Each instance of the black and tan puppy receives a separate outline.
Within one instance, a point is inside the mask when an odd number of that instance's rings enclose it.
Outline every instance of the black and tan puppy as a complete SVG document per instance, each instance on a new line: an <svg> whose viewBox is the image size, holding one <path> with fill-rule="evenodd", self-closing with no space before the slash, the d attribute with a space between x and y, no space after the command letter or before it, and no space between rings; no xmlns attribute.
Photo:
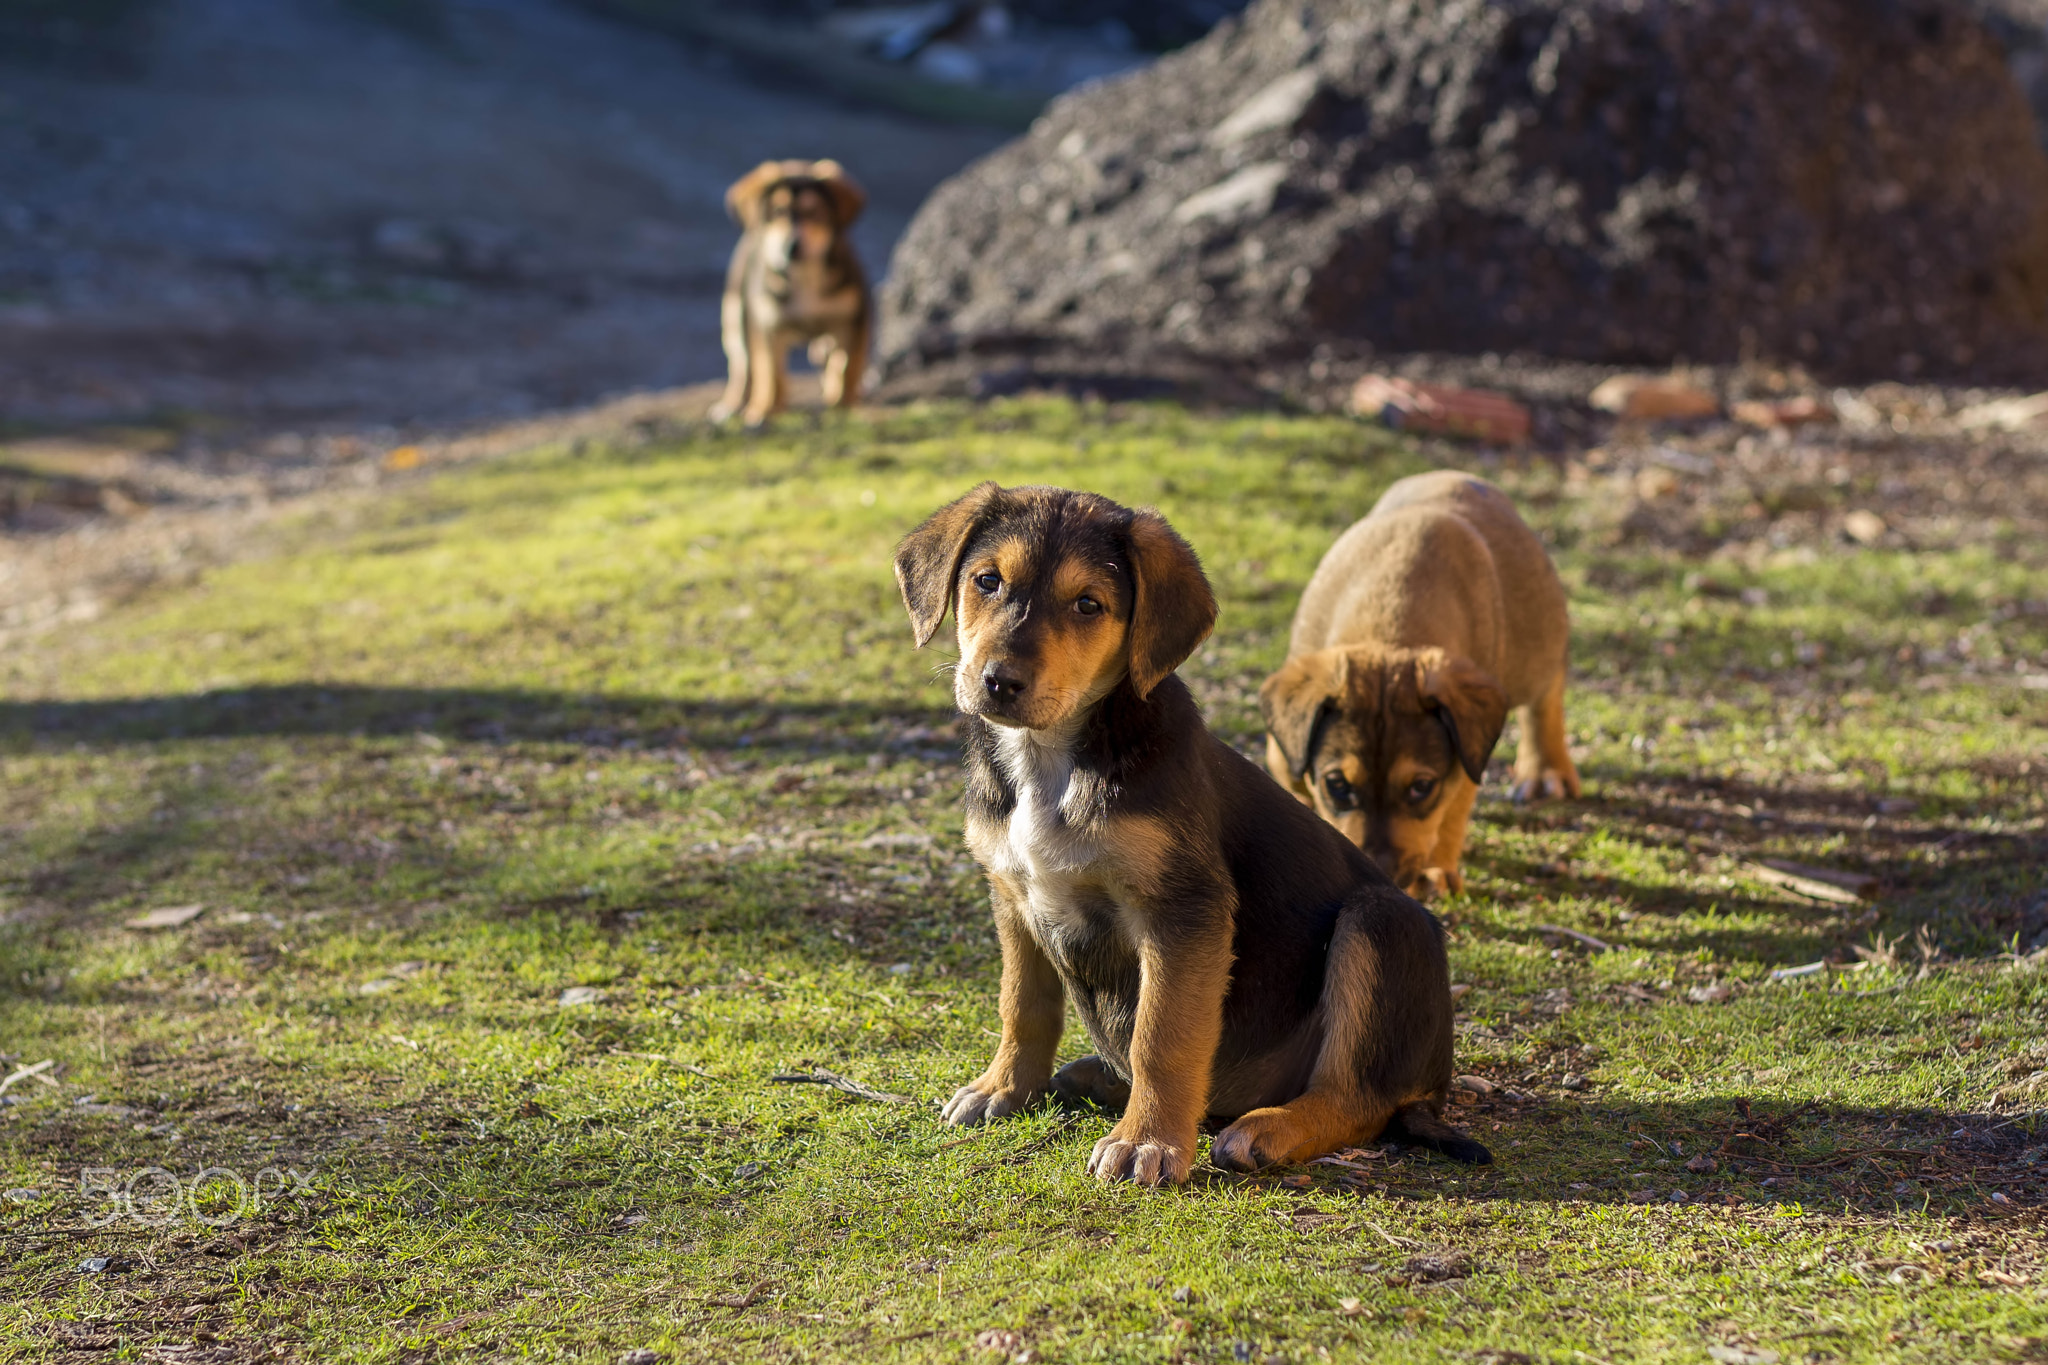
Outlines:
<svg viewBox="0 0 2048 1365"><path fill-rule="evenodd" d="M1491 1158L1439 1117L1452 1074L1452 1012L1441 926L1354 847L1207 730L1176 668L1209 633L1217 608L1195 554L1160 516L1077 491L983 485L935 514L900 544L895 571L920 646L955 609L960 653L954 691L967 731L966 842L987 873L1003 960L1000 1044L989 1067L945 1105L947 1122L969 1125L1021 1111L1050 1090L1124 1111L1090 1156L1089 1170L1103 1179L1175 1184L1188 1178L1204 1118L1229 1121L1211 1147L1216 1164L1241 1170L1304 1159L1393 1129L1466 1161ZM1084 1022L1096 1051L1053 1072L1067 1001Z"/></svg>
<svg viewBox="0 0 2048 1365"><path fill-rule="evenodd" d="M758 426L785 405L788 390L787 353L791 347L808 343L812 359L823 366L822 391L826 404L851 408L858 400L869 348L872 302L868 284L847 233L866 203L865 193L835 160L764 162L728 189L725 202L744 231L731 260L721 306L721 333L729 371L725 391L710 413L715 422L743 412L747 426Z"/></svg>
<svg viewBox="0 0 2048 1365"><path fill-rule="evenodd" d="M1373 857L1403 888L1421 896L1463 889L1460 859L1478 785L1511 708L1520 707L1521 742L1515 769L1515 799L1578 794L1581 786L1566 743L1563 714L1568 632L1566 593L1541 542L1498 488L1470 474L1441 471L1400 480L1324 556L1296 609L1288 661L1261 688L1271 774Z"/></svg>

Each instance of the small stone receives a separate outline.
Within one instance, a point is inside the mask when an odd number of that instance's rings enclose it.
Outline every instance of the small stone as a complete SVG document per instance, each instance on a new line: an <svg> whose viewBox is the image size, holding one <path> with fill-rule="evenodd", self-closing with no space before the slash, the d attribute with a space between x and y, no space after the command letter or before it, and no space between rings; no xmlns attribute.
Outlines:
<svg viewBox="0 0 2048 1365"><path fill-rule="evenodd" d="M576 986L564 989L557 1002L560 1007L572 1007L600 1003L604 998L604 992L599 988L587 986Z"/></svg>
<svg viewBox="0 0 2048 1365"><path fill-rule="evenodd" d="M1626 418L1640 420L1683 420L1710 417L1719 414L1720 404L1712 393L1676 376L1619 375L1608 379L1594 389L1588 400L1594 408Z"/></svg>
<svg viewBox="0 0 2048 1365"><path fill-rule="evenodd" d="M1497 1088L1489 1079L1475 1075L1461 1075L1454 1078L1451 1084L1452 1090L1463 1091L1482 1096L1492 1094Z"/></svg>
<svg viewBox="0 0 2048 1365"><path fill-rule="evenodd" d="M1718 1161L1713 1157L1706 1154L1701 1154L1693 1157L1685 1163L1685 1169L1695 1174L1712 1174L1718 1170Z"/></svg>
<svg viewBox="0 0 2048 1365"><path fill-rule="evenodd" d="M630 1349L621 1353L617 1359L617 1365L657 1365L663 1358L657 1351L645 1347Z"/></svg>
<svg viewBox="0 0 2048 1365"><path fill-rule="evenodd" d="M97 1274L108 1270L112 1263L109 1257L92 1257L82 1261L79 1266L80 1273Z"/></svg>
<svg viewBox="0 0 2048 1365"><path fill-rule="evenodd" d="M1570 1091L1583 1091L1589 1088L1591 1082L1584 1076L1577 1073L1568 1073L1561 1079L1561 1084L1564 1089Z"/></svg>
<svg viewBox="0 0 2048 1365"><path fill-rule="evenodd" d="M431 271L449 264L450 250L444 235L429 225L416 220L397 218L378 223L371 231L370 246L373 254L394 265Z"/></svg>
<svg viewBox="0 0 2048 1365"><path fill-rule="evenodd" d="M1527 443L1533 430L1533 415L1527 406L1505 395L1488 391L1421 383L1391 376L1367 374L1353 388L1349 403L1353 413L1400 430L1453 436L1493 445L1513 446Z"/></svg>
<svg viewBox="0 0 2048 1365"><path fill-rule="evenodd" d="M1882 540L1888 529L1886 521L1879 515L1866 509L1857 509L1846 514L1843 520L1843 530L1853 540L1862 545L1874 545Z"/></svg>
<svg viewBox="0 0 2048 1365"><path fill-rule="evenodd" d="M1683 1204L1691 1202L1691 1197L1688 1192L1682 1189L1673 1189L1668 1196L1669 1203L1678 1204Z"/></svg>
<svg viewBox="0 0 2048 1365"><path fill-rule="evenodd" d="M1834 408L1825 400L1809 396L1773 401L1744 401L1732 405L1731 414L1736 420L1764 429L1832 423L1838 420Z"/></svg>
<svg viewBox="0 0 2048 1365"><path fill-rule="evenodd" d="M1338 1300L1338 1310L1341 1316L1354 1317L1361 1315L1364 1309L1361 1299L1348 1297Z"/></svg>
<svg viewBox="0 0 2048 1365"><path fill-rule="evenodd" d="M10 1203L24 1203L31 1202L40 1197L40 1191L31 1187L17 1187L6 1191L4 1197Z"/></svg>
<svg viewBox="0 0 2048 1365"><path fill-rule="evenodd" d="M928 44L916 57L914 64L919 73L933 80L948 84L968 86L980 84L987 76L985 65L969 48L944 40Z"/></svg>

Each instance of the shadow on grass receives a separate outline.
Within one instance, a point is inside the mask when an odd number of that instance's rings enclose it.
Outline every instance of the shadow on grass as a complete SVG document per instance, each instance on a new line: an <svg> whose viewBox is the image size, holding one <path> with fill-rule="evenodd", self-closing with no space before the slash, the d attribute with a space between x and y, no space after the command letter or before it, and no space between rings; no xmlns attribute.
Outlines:
<svg viewBox="0 0 2048 1365"><path fill-rule="evenodd" d="M2048 1114L2005 1115L1917 1108L1841 1107L1729 1096L1687 1101L1511 1103L1492 1101L1455 1108L1449 1116L1493 1148L1495 1166L1467 1169L1417 1148L1395 1153L1362 1176L1336 1175L1337 1185L1411 1198L1439 1198L1446 1178L1460 1180L1460 1196L1491 1202L1572 1202L1592 1204L1800 1205L1816 1213L1985 1212L1998 1217L2048 1203L2048 1183L2040 1179L2040 1149Z"/></svg>
<svg viewBox="0 0 2048 1365"><path fill-rule="evenodd" d="M553 741L603 748L629 749L692 745L712 748L818 746L858 749L902 739L904 730L949 723L952 713L909 705L889 707L853 702L779 701L772 697L732 702L526 689L398 687L294 684L103 701L0 702L0 745L17 748L56 741L108 745L192 738L330 735L360 737L426 733L440 738L489 743Z"/></svg>

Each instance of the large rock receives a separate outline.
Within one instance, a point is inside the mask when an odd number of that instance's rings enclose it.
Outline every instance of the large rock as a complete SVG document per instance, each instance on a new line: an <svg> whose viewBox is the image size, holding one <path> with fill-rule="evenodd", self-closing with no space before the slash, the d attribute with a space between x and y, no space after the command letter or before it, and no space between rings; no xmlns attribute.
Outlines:
<svg viewBox="0 0 2048 1365"><path fill-rule="evenodd" d="M1319 353L1520 351L1617 364L1785 359L1832 378L1947 376L2026 382L2048 380L2048 171L2026 103L1974 8L1935 0L1264 0L1199 43L1128 77L1063 96L1028 133L940 187L898 245L882 300L884 372L905 388L989 370L1240 376Z"/></svg>

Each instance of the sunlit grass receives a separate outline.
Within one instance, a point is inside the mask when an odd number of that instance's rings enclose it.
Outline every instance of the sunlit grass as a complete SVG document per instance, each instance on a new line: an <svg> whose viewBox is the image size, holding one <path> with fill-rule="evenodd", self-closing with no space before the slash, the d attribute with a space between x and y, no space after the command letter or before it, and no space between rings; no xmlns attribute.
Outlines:
<svg viewBox="0 0 2048 1365"><path fill-rule="evenodd" d="M1466 896L1443 906L1464 1000L1459 1065L1501 1088L1459 1114L1500 1157L1481 1171L1399 1154L1160 1193L1098 1187L1080 1168L1105 1119L1042 1113L970 1135L939 1126L931 1103L979 1067L992 1040L996 957L979 880L960 847L942 651L913 652L887 565L897 536L978 479L1075 484L1162 508L1203 554L1224 605L1218 634L1184 670L1221 733L1250 749L1258 679L1279 660L1295 595L1329 541L1394 479L1446 456L1343 421L1030 401L781 426L761 439L694 432L433 474L357 511L308 518L276 553L141 600L0 662L0 1051L62 1070L13 1084L0 1123L1 1217L16 1250L0 1312L0 1359L137 1357L153 1343L325 1361L549 1354L604 1361L642 1346L679 1360L954 1360L1033 1352L1039 1360L1704 1360L1709 1345L1845 1360L2037 1359L2048 1346L2038 1175L2048 971L2020 960L2042 928L2047 694L1967 659L2042 658L2048 621L2005 608L2042 593L2043 547L1902 551L1808 544L1741 562L1695 560L1610 536L1613 509L1542 462L1490 467L1553 544L1574 597L1576 680L1567 713L1590 790L1569 806L1481 805ZM295 1170L308 1184L216 1229L217 1189L158 1229L129 1216L89 1233L83 1172ZM1876 873L1888 892L1872 906L1796 901L1753 875L1763 856ZM1874 945L1906 941L1883 965L1772 984L1770 970ZM823 1067L918 1103L882 1105L770 1076ZM204 903L190 927L148 935L119 927L143 908ZM1542 927L1569 927L1613 945L1597 954Z"/></svg>

